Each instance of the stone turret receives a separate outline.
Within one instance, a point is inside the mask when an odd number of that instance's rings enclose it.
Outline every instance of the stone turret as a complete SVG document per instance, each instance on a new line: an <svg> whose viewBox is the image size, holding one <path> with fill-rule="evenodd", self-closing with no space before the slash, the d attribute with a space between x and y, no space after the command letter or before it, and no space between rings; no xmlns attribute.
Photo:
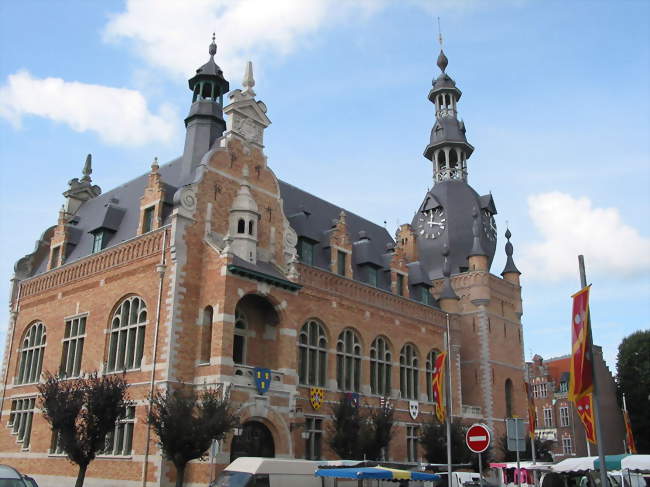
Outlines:
<svg viewBox="0 0 650 487"><path fill-rule="evenodd" d="M229 224L229 251L241 258L252 263L257 263L258 226L260 217L257 204L251 193L250 188L248 167L244 165L243 174L244 179L234 199L230 209Z"/></svg>

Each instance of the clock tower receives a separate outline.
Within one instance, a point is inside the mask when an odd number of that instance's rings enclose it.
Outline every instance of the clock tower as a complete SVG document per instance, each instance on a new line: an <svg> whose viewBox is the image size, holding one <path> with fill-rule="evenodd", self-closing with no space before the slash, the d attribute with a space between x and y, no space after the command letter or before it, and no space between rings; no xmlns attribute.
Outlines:
<svg viewBox="0 0 650 487"><path fill-rule="evenodd" d="M442 253L445 243L449 249L448 259L452 275L470 269L469 256L476 255L477 241L485 256L489 270L496 248L496 228L494 217L497 211L491 194L481 196L467 183L468 175L467 162L475 148L467 141L465 124L458 116L458 103L462 94L455 82L446 72L448 60L442 49L436 62L442 73L433 82L428 98L435 106L435 122L431 131L430 140L423 155L432 162L433 174L433 188L428 191L411 223L417 239L418 253L430 279L437 279L443 276L443 263Z"/></svg>

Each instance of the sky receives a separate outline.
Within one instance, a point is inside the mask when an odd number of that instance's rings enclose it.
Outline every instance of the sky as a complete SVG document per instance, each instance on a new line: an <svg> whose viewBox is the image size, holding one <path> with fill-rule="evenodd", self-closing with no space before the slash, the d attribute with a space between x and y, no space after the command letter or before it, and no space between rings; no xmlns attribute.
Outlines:
<svg viewBox="0 0 650 487"><path fill-rule="evenodd" d="M434 108L426 99L433 78L438 76L438 16L449 61L448 71L464 94L458 108L475 151L468 162L469 182L481 195L491 191L497 206L498 248L491 271L499 275L505 263L503 232L510 227L516 265L522 273L523 318L526 359L569 354L571 297L580 287L576 255L584 253L588 283L592 284L591 307L594 343L604 346L605 359L614 373L618 343L633 331L650 328L650 60L650 3L646 1L474 0L257 0L138 1L26 0L0 2L0 296L8 296L14 262L31 251L42 232L56 222L68 180L80 176L86 154L93 153L93 181L106 191L147 171L154 157L166 162L182 154L185 118L192 98L186 81L206 59L213 30L218 44L216 59L233 89L240 86L246 60L253 61L258 99L265 101L272 124L264 133L268 163L279 178L395 231L398 224L410 222L432 181L431 163L422 156L434 121ZM0 344L4 343L9 307L0 307Z"/></svg>

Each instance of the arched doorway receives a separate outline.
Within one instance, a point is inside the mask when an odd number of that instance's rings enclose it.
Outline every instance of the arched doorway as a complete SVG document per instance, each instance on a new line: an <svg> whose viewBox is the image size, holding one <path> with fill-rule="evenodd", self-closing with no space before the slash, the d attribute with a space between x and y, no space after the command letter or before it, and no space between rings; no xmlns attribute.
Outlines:
<svg viewBox="0 0 650 487"><path fill-rule="evenodd" d="M265 457L275 457L275 450L273 437L269 429L263 423L256 421L248 421L243 426L241 436L234 436L231 445L231 451L230 462L234 461L236 458L244 456Z"/></svg>

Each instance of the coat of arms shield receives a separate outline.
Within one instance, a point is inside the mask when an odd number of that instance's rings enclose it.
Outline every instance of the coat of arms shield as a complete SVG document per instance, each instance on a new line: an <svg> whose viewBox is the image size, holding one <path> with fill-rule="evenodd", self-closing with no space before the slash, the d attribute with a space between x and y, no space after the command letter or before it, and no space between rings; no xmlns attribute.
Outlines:
<svg viewBox="0 0 650 487"><path fill-rule="evenodd" d="M318 410L321 406L324 399L324 388L320 387L310 387L310 402L314 410Z"/></svg>
<svg viewBox="0 0 650 487"><path fill-rule="evenodd" d="M419 405L418 401L413 400L409 400L409 413L411 417L415 420L417 417L419 413Z"/></svg>
<svg viewBox="0 0 650 487"><path fill-rule="evenodd" d="M256 367L254 370L254 374L255 382L258 394L262 395L266 393L270 387L271 379L271 373L270 369L266 368L262 368Z"/></svg>

